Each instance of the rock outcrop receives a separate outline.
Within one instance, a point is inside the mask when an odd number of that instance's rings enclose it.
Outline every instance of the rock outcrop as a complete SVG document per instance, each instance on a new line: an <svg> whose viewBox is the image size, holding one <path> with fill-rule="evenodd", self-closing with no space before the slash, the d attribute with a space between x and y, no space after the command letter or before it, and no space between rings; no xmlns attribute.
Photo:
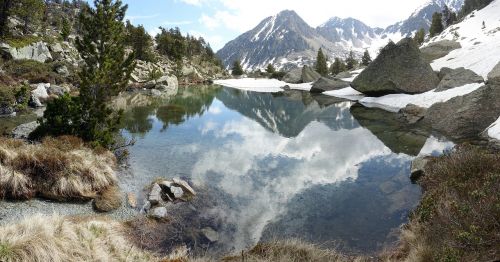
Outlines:
<svg viewBox="0 0 500 262"><path fill-rule="evenodd" d="M491 84L500 85L500 61L492 70L488 75L488 84Z"/></svg>
<svg viewBox="0 0 500 262"><path fill-rule="evenodd" d="M28 139L29 135L39 126L39 123L37 121L33 121L28 123L22 124L16 127L12 132L12 137L18 139Z"/></svg>
<svg viewBox="0 0 500 262"><path fill-rule="evenodd" d="M175 178L171 180L167 180L159 181L153 184L150 189L147 197L146 201L143 206L141 212L148 214L148 216L159 220L166 219L168 214L167 209L167 204L170 203L174 204L180 201L186 202L196 195L196 193L192 187L185 181L178 178Z"/></svg>
<svg viewBox="0 0 500 262"><path fill-rule="evenodd" d="M377 96L394 93L403 93L414 94L429 91L437 87L439 80L438 76L432 69L429 63L424 60L415 42L411 38L406 38L395 44L392 42L382 49L378 57L363 71L357 76L351 84L352 87L358 91L371 96Z"/></svg>
<svg viewBox="0 0 500 262"><path fill-rule="evenodd" d="M480 76L471 70L461 67L454 69L446 68L442 68L438 75L441 80L436 90L438 92L444 91L453 88L463 86L467 84L478 83L483 83L484 81L483 77Z"/></svg>
<svg viewBox="0 0 500 262"><path fill-rule="evenodd" d="M497 97L500 97L500 83L496 82L492 82L480 88L469 94L460 97L456 97L446 102L433 105L427 111L424 121L433 127L433 129L437 130L451 138L460 139L473 138L477 138L489 125L497 120L500 113L500 102Z"/></svg>
<svg viewBox="0 0 500 262"><path fill-rule="evenodd" d="M426 109L413 104L408 104L406 107L401 109L398 113L410 124L414 124L418 122L424 118L426 111Z"/></svg>
<svg viewBox="0 0 500 262"><path fill-rule="evenodd" d="M314 83L310 91L312 93L322 93L326 91L336 90L344 88L349 86L350 83L348 82L336 79L332 79L324 77L322 77Z"/></svg>
<svg viewBox="0 0 500 262"><path fill-rule="evenodd" d="M292 70L285 75L282 80L285 82L290 83L298 84L299 83L305 83L314 82L321 78L321 75L318 73L312 68L308 66L304 66L303 68L297 68Z"/></svg>
<svg viewBox="0 0 500 262"><path fill-rule="evenodd" d="M443 41L438 41L427 46L421 48L420 50L424 59L429 63L433 61L434 60L438 59L447 55L453 50L461 48L461 44L457 42L450 40L441 40Z"/></svg>
<svg viewBox="0 0 500 262"><path fill-rule="evenodd" d="M43 63L47 62L52 61L52 56L48 47L44 42L39 42L20 48L15 48L5 43L0 44L0 50L3 56L8 59L21 60L25 59L28 60L34 60Z"/></svg>

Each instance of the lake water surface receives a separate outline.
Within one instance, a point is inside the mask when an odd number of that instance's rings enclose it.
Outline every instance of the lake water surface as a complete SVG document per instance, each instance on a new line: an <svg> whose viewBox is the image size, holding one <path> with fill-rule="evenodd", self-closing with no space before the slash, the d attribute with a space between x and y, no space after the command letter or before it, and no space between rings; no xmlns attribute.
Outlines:
<svg viewBox="0 0 500 262"><path fill-rule="evenodd" d="M138 95L123 98L121 104L133 107L126 111L123 135L136 139L136 144L130 148L130 167L133 175L122 178L122 186L125 190L143 194L144 187L157 178L181 177L193 184L196 190L203 191L198 200L207 203L185 207L195 210L200 218L194 227L209 227L217 232L218 241L209 245L220 250L236 252L262 241L291 237L356 253L373 253L397 240L397 229L406 221L409 213L418 203L421 194L418 186L411 183L409 176L411 159L420 154L435 154L452 145L416 127L404 125L394 114L374 109L366 109L352 102L324 96L314 96L306 92L290 91L283 93L255 93L220 87L194 87L179 90L179 94L172 98L151 100Z"/></svg>

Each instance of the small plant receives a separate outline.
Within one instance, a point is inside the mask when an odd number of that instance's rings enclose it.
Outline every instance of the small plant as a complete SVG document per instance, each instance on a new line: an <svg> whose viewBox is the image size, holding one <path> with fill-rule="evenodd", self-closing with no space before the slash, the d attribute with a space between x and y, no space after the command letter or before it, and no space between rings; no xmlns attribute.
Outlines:
<svg viewBox="0 0 500 262"><path fill-rule="evenodd" d="M11 247L6 243L0 242L0 261L8 261L12 259L13 257L13 253Z"/></svg>
<svg viewBox="0 0 500 262"><path fill-rule="evenodd" d="M149 69L148 76L149 80L157 80L163 76L163 73L158 68L154 67L150 70Z"/></svg>

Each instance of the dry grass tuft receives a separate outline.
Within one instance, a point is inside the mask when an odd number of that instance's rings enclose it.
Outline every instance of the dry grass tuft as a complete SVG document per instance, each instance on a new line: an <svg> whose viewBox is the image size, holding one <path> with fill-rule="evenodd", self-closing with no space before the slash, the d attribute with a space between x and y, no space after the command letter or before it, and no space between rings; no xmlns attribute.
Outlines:
<svg viewBox="0 0 500 262"><path fill-rule="evenodd" d="M122 200L123 196L121 192L117 186L113 186L100 193L94 200L94 205L96 209L97 210L101 212L108 212L119 208L122 204Z"/></svg>
<svg viewBox="0 0 500 262"><path fill-rule="evenodd" d="M315 245L302 242L299 240L288 240L286 241L277 241L269 243L259 243L252 249L239 255L240 256L227 257L221 260L227 262L237 262L241 261L252 262L300 262L304 261L313 262L332 262L339 261L337 262L350 261L367 261L363 258L359 257L349 257L328 249L322 249Z"/></svg>
<svg viewBox="0 0 500 262"><path fill-rule="evenodd" d="M40 144L27 144L19 140L0 138L0 198L19 199L29 199L35 196L39 196L60 201L73 200L88 200L94 198L103 191L116 185L116 179L114 169L116 165L116 160L112 153L107 151L98 152L86 147L80 139L66 136L58 138L47 138Z"/></svg>
<svg viewBox="0 0 500 262"><path fill-rule="evenodd" d="M160 261L153 254L141 251L132 245L123 237L121 223L100 219L92 219L73 221L55 215L50 217L38 215L16 224L0 227L0 262L15 262L19 261L28 262L57 261Z"/></svg>
<svg viewBox="0 0 500 262"><path fill-rule="evenodd" d="M500 189L500 154L483 150L472 146L459 146L451 153L435 159L431 163L427 168L428 174L419 181L425 191L421 202L410 218L409 224L405 226L402 233L400 250L386 259L396 261L495 261L500 259Z"/></svg>

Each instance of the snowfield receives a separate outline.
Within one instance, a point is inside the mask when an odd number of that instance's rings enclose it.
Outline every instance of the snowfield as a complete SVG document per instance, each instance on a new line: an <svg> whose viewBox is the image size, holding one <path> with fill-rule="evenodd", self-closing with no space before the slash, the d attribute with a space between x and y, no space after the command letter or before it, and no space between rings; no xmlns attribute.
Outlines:
<svg viewBox="0 0 500 262"><path fill-rule="evenodd" d="M447 28L443 33L423 45L426 46L432 43L442 40L453 40L459 42L463 48L452 51L445 57L435 60L431 65L433 69L438 71L443 67L455 68L464 67L473 71L487 79L487 75L500 60L500 0L495 0L489 5L481 10L474 12L468 16L461 22Z"/></svg>
<svg viewBox="0 0 500 262"><path fill-rule="evenodd" d="M487 135L490 137L500 141L500 117L485 131L487 131Z"/></svg>
<svg viewBox="0 0 500 262"><path fill-rule="evenodd" d="M247 78L238 79L217 80L213 83L220 85L241 90L257 92L272 93L279 92L283 91L283 87L288 85L292 89L308 91L312 88L312 83L296 84L292 84L281 81L274 79L265 79Z"/></svg>

